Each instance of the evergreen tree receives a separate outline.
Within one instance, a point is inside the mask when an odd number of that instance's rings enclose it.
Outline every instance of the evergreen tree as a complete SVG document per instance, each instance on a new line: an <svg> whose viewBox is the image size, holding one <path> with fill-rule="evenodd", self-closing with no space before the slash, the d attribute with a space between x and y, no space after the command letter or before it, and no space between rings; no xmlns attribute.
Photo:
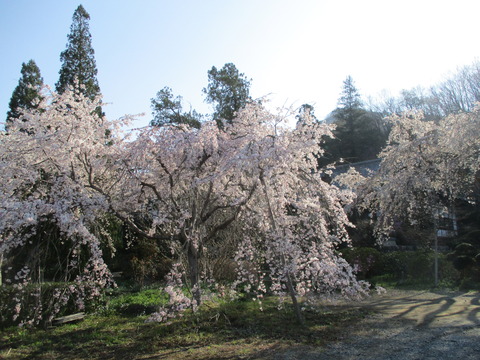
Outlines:
<svg viewBox="0 0 480 360"><path fill-rule="evenodd" d="M366 111L363 107L360 94L357 89L351 76L348 76L343 84L343 88L338 103L338 107L333 112L334 123L338 126L334 132L335 139L326 139L326 158L318 162L321 166L333 161L337 161L341 159L351 163L365 160L374 159L386 142L387 135L381 125L382 115L377 113Z"/></svg>
<svg viewBox="0 0 480 360"><path fill-rule="evenodd" d="M9 124L11 124L14 119L20 119L22 110L32 109L37 108L42 99L41 92L43 85L43 79L39 69L34 60L31 60L26 63L22 63L21 74L17 87L13 91L11 99L9 103L9 110L7 114L6 129L8 131Z"/></svg>
<svg viewBox="0 0 480 360"><path fill-rule="evenodd" d="M233 63L227 63L219 70L214 66L208 72L208 86L202 90L206 95L206 99L207 103L213 104L215 108L213 117L219 125L224 120L231 123L237 111L243 108L251 99L249 95L250 82L242 72L241 74Z"/></svg>
<svg viewBox="0 0 480 360"><path fill-rule="evenodd" d="M360 99L361 97L357 89L354 84L353 78L349 75L343 83L343 89L340 97L338 101L340 108L351 111L352 110L361 108L362 104Z"/></svg>
<svg viewBox="0 0 480 360"><path fill-rule="evenodd" d="M338 126L336 134L342 141L343 157L351 161L357 160L357 141L356 134L358 118L364 114L360 99L360 95L354 84L352 77L348 76L344 82L342 92L338 102L339 106L335 112Z"/></svg>
<svg viewBox="0 0 480 360"><path fill-rule="evenodd" d="M156 98L151 99L151 106L153 110L152 115L153 113L154 119L149 123L153 126L162 126L168 124L186 124L197 129L201 127L202 115L198 114L195 110L187 112L183 112L182 101L182 97L178 96L174 97L172 91L169 87L165 87L158 92Z"/></svg>
<svg viewBox="0 0 480 360"><path fill-rule="evenodd" d="M60 76L56 86L57 92L61 94L70 86L75 86L76 81L83 87L82 91L85 96L92 99L101 92L97 80L97 70L94 55L94 50L91 43L92 37L89 30L89 23L90 17L82 5L79 5L74 13L66 50L61 53L60 57L62 64L61 68L59 72Z"/></svg>

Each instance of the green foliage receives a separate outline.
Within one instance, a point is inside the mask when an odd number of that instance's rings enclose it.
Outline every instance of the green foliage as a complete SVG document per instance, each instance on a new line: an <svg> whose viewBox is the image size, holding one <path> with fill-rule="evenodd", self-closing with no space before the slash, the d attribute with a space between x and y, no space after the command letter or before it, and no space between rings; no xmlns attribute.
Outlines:
<svg viewBox="0 0 480 360"><path fill-rule="evenodd" d="M419 250L415 251L397 251L384 253L382 257L383 265L382 276L376 278L372 281L378 281L387 280L395 283L398 285L409 286L414 285L423 287L433 286L434 280L434 262L435 252L428 250ZM457 282L459 275L445 254L439 253L439 274L440 284L452 286Z"/></svg>
<svg viewBox="0 0 480 360"><path fill-rule="evenodd" d="M340 97L338 101L339 107L348 111L360 108L362 108L361 97L357 89L351 76L349 74L343 83L343 89Z"/></svg>
<svg viewBox="0 0 480 360"><path fill-rule="evenodd" d="M92 37L89 30L89 23L90 17L82 5L79 5L74 13L66 50L61 53L60 58L62 64L59 72L60 76L56 86L56 91L61 94L69 87L75 87L78 81L79 89L86 97L93 99L100 94L100 89L97 79L97 71L92 44Z"/></svg>
<svg viewBox="0 0 480 360"><path fill-rule="evenodd" d="M154 118L151 122L151 126L162 126L168 124L185 124L198 129L201 125L202 115L198 114L195 110L191 110L188 112L183 112L182 101L182 97L178 96L174 97L172 91L169 87L165 87L157 93L156 98L151 99L151 107L153 111L152 114Z"/></svg>
<svg viewBox="0 0 480 360"><path fill-rule="evenodd" d="M159 288L154 289L147 289L136 292L130 292L124 293L116 291L113 291L110 296L106 296L106 305L101 312L103 315L111 315L115 314L119 315L134 316L147 315L156 311L159 307L168 303L168 296L164 291Z"/></svg>
<svg viewBox="0 0 480 360"><path fill-rule="evenodd" d="M398 276L398 280L402 281L415 279L418 280L429 280L433 279L433 272L434 256L433 252L420 251L408 252L394 252L385 254L384 261L385 271L386 273L395 274Z"/></svg>
<svg viewBox="0 0 480 360"><path fill-rule="evenodd" d="M8 131L8 125L11 124L13 119L21 119L21 111L29 109L36 109L43 98L41 95L41 90L43 86L43 78L41 77L40 70L34 60L29 60L28 63L22 63L21 74L17 87L13 91L11 99L9 103L9 110L7 114L6 130Z"/></svg>
<svg viewBox="0 0 480 360"><path fill-rule="evenodd" d="M319 121L316 117L314 113L315 110L313 105L312 105L305 103L307 104L302 104L298 110L298 114L296 116L297 122L301 122L305 120L307 116L311 117L313 121Z"/></svg>
<svg viewBox="0 0 480 360"><path fill-rule="evenodd" d="M469 243L477 247L480 247L480 229L476 229L469 232L463 236L462 241L463 242Z"/></svg>
<svg viewBox="0 0 480 360"><path fill-rule="evenodd" d="M206 101L214 106L215 110L213 116L219 125L224 120L231 123L234 118L236 112L244 107L251 99L249 95L250 87L250 82L242 72L241 74L233 63L227 63L219 71L214 65L208 72L208 86L202 90L206 95Z"/></svg>
<svg viewBox="0 0 480 360"><path fill-rule="evenodd" d="M476 288L480 288L480 207L461 201L457 203L456 211L458 220L459 236L451 239L448 244L454 250L447 256L453 265L461 274L461 286L463 289Z"/></svg>
<svg viewBox="0 0 480 360"><path fill-rule="evenodd" d="M464 256L474 258L479 252L472 244L466 243L462 243L456 246L454 251L456 256Z"/></svg>
<svg viewBox="0 0 480 360"><path fill-rule="evenodd" d="M358 269L358 277L362 279L367 279L370 283L384 284L385 281L391 284L412 286L412 285L424 287L433 286L434 274L434 252L429 250L405 251L381 252L373 248L365 247L342 249L343 256L350 264ZM448 284L451 286L459 280L459 274L445 254L439 254L439 265L440 279L442 284Z"/></svg>

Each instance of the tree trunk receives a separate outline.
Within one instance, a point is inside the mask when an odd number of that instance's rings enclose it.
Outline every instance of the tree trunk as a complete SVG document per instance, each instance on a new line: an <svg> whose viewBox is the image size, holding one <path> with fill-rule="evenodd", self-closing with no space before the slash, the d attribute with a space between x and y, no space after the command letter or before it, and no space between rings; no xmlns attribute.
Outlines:
<svg viewBox="0 0 480 360"><path fill-rule="evenodd" d="M2 282L2 274L3 258L3 253L1 253L0 256L0 287L1 287L3 283Z"/></svg>
<svg viewBox="0 0 480 360"><path fill-rule="evenodd" d="M190 284L192 292L193 297L197 303L197 306L199 306L201 302L201 291L199 281L199 271L198 250L196 246L190 242L188 246L188 262L189 270Z"/></svg>
<svg viewBox="0 0 480 360"><path fill-rule="evenodd" d="M305 320L303 316L299 305L297 299L295 290L293 284L293 282L289 273L287 273L287 288L289 292L292 302L294 309L295 315L297 319L297 320L301 325L305 325Z"/></svg>

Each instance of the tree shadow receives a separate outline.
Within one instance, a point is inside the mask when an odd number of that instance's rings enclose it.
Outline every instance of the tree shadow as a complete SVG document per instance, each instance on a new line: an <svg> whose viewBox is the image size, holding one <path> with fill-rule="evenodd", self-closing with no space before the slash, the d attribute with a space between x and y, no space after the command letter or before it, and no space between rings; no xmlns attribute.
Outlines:
<svg viewBox="0 0 480 360"><path fill-rule="evenodd" d="M471 303L474 306L476 306L476 308L470 310L469 315L468 313L468 318L472 323L478 325L476 326L480 326L480 294L476 293L476 297L472 298Z"/></svg>
<svg viewBox="0 0 480 360"><path fill-rule="evenodd" d="M472 294L468 293L441 293L417 292L412 294L405 296L391 298L391 297L380 298L369 303L367 306L373 310L385 314L393 314L392 317L398 319L405 319L416 320L418 327L431 327L435 322L440 322L446 326L454 326L459 324L468 325L480 325L480 294L476 293Z"/></svg>

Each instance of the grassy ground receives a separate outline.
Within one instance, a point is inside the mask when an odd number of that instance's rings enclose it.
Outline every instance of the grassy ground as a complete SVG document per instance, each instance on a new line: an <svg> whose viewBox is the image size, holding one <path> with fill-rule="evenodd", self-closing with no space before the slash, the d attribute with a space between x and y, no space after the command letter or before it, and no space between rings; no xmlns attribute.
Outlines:
<svg viewBox="0 0 480 360"><path fill-rule="evenodd" d="M146 315L135 315L148 310L151 305L163 299L163 295L157 290L147 290L138 293L118 295L110 298L106 307L97 314L88 315L83 321L48 329L31 329L9 328L0 332L0 359L194 359L225 359L270 358L273 352L289 347L302 346L320 346L337 339L352 323L366 316L367 312L363 310L322 306L315 310L305 312L306 326L297 325L292 309L288 305L282 310L278 310L276 299L267 299L263 305L263 311L260 311L258 303L250 300L240 300L230 303L208 303L195 314L187 314L184 318L173 321L169 324L145 323Z"/></svg>

